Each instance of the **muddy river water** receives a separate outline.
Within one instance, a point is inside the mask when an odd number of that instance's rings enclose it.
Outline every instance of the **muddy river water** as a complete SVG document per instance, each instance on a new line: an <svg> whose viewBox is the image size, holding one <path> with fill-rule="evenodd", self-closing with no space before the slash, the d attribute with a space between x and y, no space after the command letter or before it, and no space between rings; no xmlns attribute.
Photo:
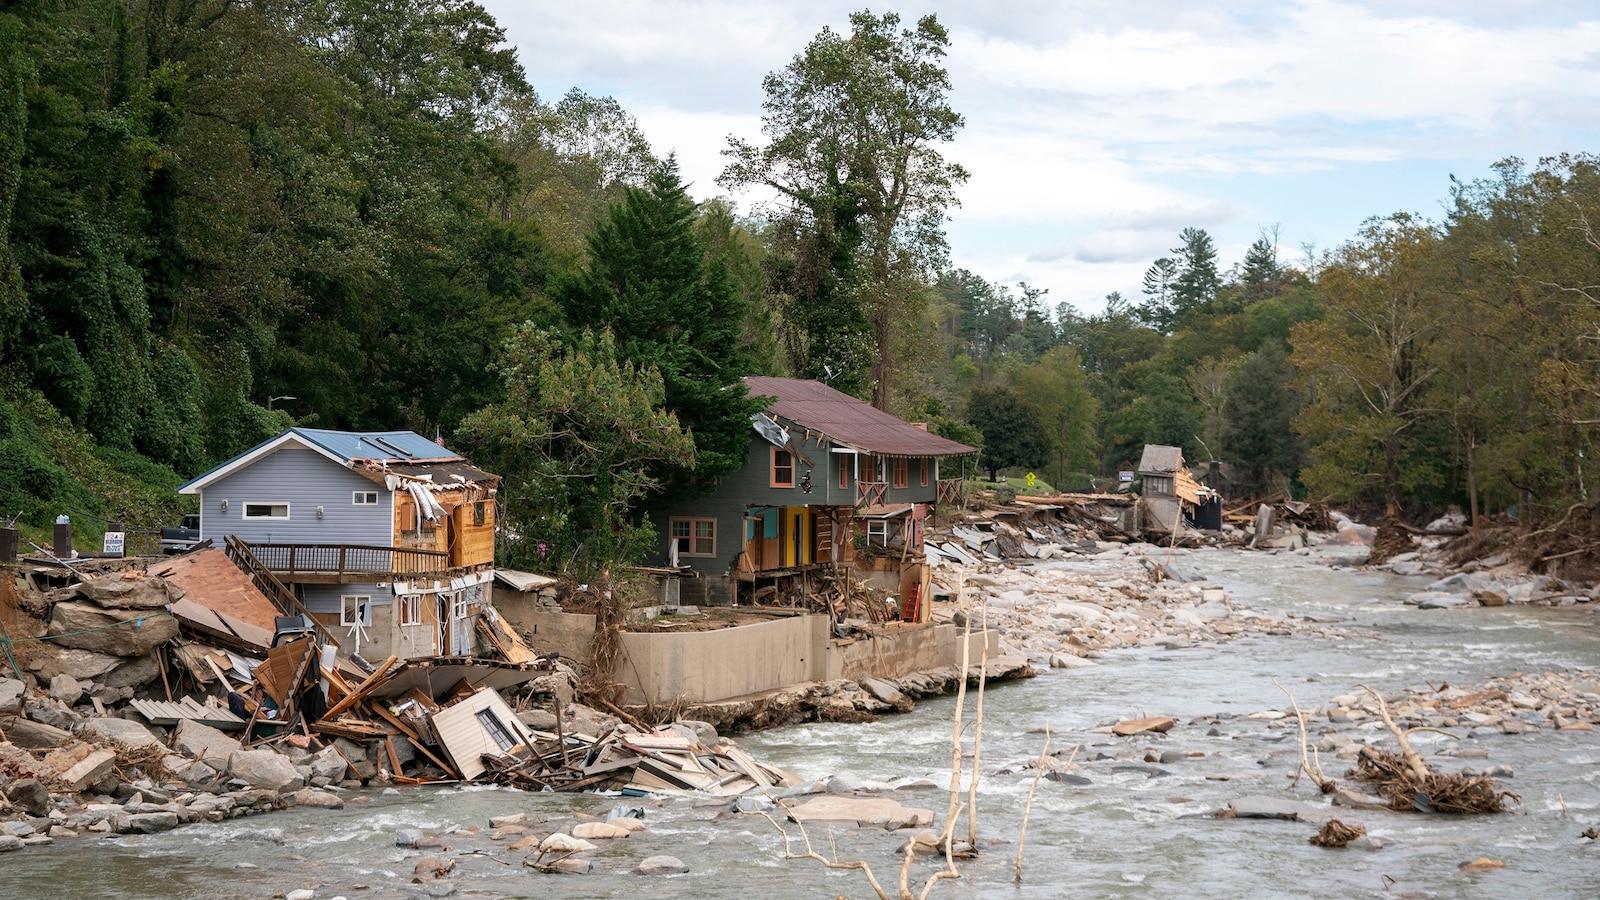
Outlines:
<svg viewBox="0 0 1600 900"><path fill-rule="evenodd" d="M982 855L962 865L962 879L937 884L932 897L1600 897L1600 843L1579 836L1600 822L1600 733L1552 731L1461 740L1458 746L1484 749L1488 759L1441 760L1441 767L1504 765L1515 774L1503 783L1522 797L1512 814L1471 818L1341 810L1340 820L1364 825L1383 845L1377 849L1322 849L1306 842L1316 826L1294 821L1217 819L1207 814L1244 795L1322 802L1308 782L1289 784L1300 754L1293 723L1245 716L1288 707L1275 678L1311 709L1364 683L1390 691L1427 682L1469 685L1495 675L1600 667L1600 621L1588 607L1420 611L1399 601L1426 580L1331 567L1311 557L1205 550L1178 555L1180 565L1228 589L1234 602L1270 615L1334 620L1365 636L1338 640L1266 636L1179 650L1150 649L1110 652L1095 667L1054 672L987 692L977 827ZM159 835L65 841L0 857L0 897L271 897L274 893L315 886L318 897L593 897L796 898L873 896L860 872L826 870L813 860L784 861L782 837L767 819L684 797L659 801L443 787L413 790L339 810L294 811L186 827ZM808 780L847 773L870 784L896 784L895 799L944 814L954 698L943 698L868 725L810 724L742 737L739 746ZM553 821L644 801L647 830L592 852L593 874L543 876L521 865L525 855L480 834L449 833L514 811ZM837 858L866 860L885 885L896 881L902 831L815 828L810 835L816 850ZM1054 750L1080 746L1076 770L1088 784L1040 783L1029 821L1021 884L1014 882L1017 838L1032 773L993 774L1039 754L1048 725ZM444 847L426 852L458 861L454 875L437 884L411 884L416 853L394 846L399 827L443 832ZM1143 714L1174 716L1180 724L1165 736L1113 737L1094 728ZM639 859L656 854L676 855L692 869L686 876L650 877L630 874ZM1151 749L1202 753L1163 765L1142 762ZM1484 856L1504 862L1504 868L1462 873L1459 864ZM1456 746L1448 737L1421 735L1418 749ZM935 865L919 862L911 873L914 890ZM1324 759L1328 775L1341 776L1348 763Z"/></svg>

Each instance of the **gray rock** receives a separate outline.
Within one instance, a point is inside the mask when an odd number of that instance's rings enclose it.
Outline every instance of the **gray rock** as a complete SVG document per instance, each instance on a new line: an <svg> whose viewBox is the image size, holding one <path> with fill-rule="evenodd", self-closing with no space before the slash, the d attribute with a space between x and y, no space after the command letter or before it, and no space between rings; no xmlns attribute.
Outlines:
<svg viewBox="0 0 1600 900"><path fill-rule="evenodd" d="M313 779L324 779L329 783L336 783L343 780L348 769L348 765L333 747L328 747L317 753L313 758L310 765Z"/></svg>
<svg viewBox="0 0 1600 900"><path fill-rule="evenodd" d="M853 793L864 789L865 785L862 779L854 773L849 771L841 771L836 773L827 780L827 792L833 794Z"/></svg>
<svg viewBox="0 0 1600 900"><path fill-rule="evenodd" d="M423 832L418 829L398 829L396 833L395 846L405 848L413 848L418 846L423 836Z"/></svg>
<svg viewBox="0 0 1600 900"><path fill-rule="evenodd" d="M69 732L74 731L84 718L79 716L53 699L44 698L40 700L25 702L25 713L30 720Z"/></svg>
<svg viewBox="0 0 1600 900"><path fill-rule="evenodd" d="M1437 594L1429 596L1418 604L1418 609L1453 609L1467 606L1472 602L1465 596L1454 594Z"/></svg>
<svg viewBox="0 0 1600 900"><path fill-rule="evenodd" d="M336 738L333 745L353 767L354 776L364 781L373 777L377 771L377 766L368 759L366 748L344 738Z"/></svg>
<svg viewBox="0 0 1600 900"><path fill-rule="evenodd" d="M70 707L76 703L83 696L84 688L77 680L70 675L63 673L52 677L50 684L50 693L51 697Z"/></svg>
<svg viewBox="0 0 1600 900"><path fill-rule="evenodd" d="M11 678L0 678L0 715L13 715L19 713L21 708L21 701L26 689L25 684L21 681Z"/></svg>
<svg viewBox="0 0 1600 900"><path fill-rule="evenodd" d="M179 823L178 814L171 812L139 813L131 816L128 821L127 831L131 833L148 834L163 832L177 827Z"/></svg>
<svg viewBox="0 0 1600 900"><path fill-rule="evenodd" d="M91 718L84 723L81 730L82 734L94 740L115 742L134 749L152 746L164 746L160 740L145 726L127 719L104 717L106 718Z"/></svg>
<svg viewBox="0 0 1600 900"><path fill-rule="evenodd" d="M1235 818L1262 818L1295 820L1307 822L1316 822L1324 820L1327 816L1327 810L1307 803L1270 797L1252 796L1236 799L1231 805Z"/></svg>
<svg viewBox="0 0 1600 900"><path fill-rule="evenodd" d="M1158 761L1162 764L1171 764L1185 761L1187 758L1186 752L1175 750L1166 750L1161 753Z"/></svg>
<svg viewBox="0 0 1600 900"><path fill-rule="evenodd" d="M130 689L138 687L157 679L160 673L159 665L150 654L125 659L119 666L99 678L104 687L115 690Z"/></svg>
<svg viewBox="0 0 1600 900"><path fill-rule="evenodd" d="M6 822L0 822L0 828L5 832L21 838L25 838L34 834L36 830L30 823L22 821L10 821Z"/></svg>
<svg viewBox="0 0 1600 900"><path fill-rule="evenodd" d="M111 575L91 579L78 586L78 593L93 604L105 609L132 610L156 610L184 597L184 591L175 585L170 585L163 579L153 576L133 578L128 575Z"/></svg>
<svg viewBox="0 0 1600 900"><path fill-rule="evenodd" d="M675 724L687 727L692 730L700 743L709 748L715 746L719 740L719 734L711 723L699 720L682 719Z"/></svg>
<svg viewBox="0 0 1600 900"><path fill-rule="evenodd" d="M241 743L220 730L196 721L186 719L179 722L173 734L172 743L173 748L193 758L209 760L217 764L225 764L232 754L242 749Z"/></svg>
<svg viewBox="0 0 1600 900"><path fill-rule="evenodd" d="M330 809L342 809L345 805L345 801L336 795L331 793L310 788L304 788L294 793L292 797L296 805L306 807Z"/></svg>
<svg viewBox="0 0 1600 900"><path fill-rule="evenodd" d="M912 702L894 685L882 679L870 678L862 680L861 686L864 690L880 701L903 711L909 710L912 706Z"/></svg>
<svg viewBox="0 0 1600 900"><path fill-rule="evenodd" d="M155 647L175 637L178 632L177 619L163 611L132 609L109 610L88 602L61 602L53 606L47 634L56 636L53 642L61 646L120 657L134 657L147 654Z"/></svg>
<svg viewBox="0 0 1600 900"><path fill-rule="evenodd" d="M53 641L38 645L45 648L36 663L36 674L42 679L49 679L58 674L67 673L80 681L93 680L116 668L123 660L116 656L81 649L59 646Z"/></svg>
<svg viewBox="0 0 1600 900"><path fill-rule="evenodd" d="M49 790L35 778L24 778L11 783L5 790L5 794L12 804L35 816L43 816L48 814L52 807Z"/></svg>
<svg viewBox="0 0 1600 900"><path fill-rule="evenodd" d="M20 838L8 834L4 834L0 836L0 853L19 850L25 846L24 841Z"/></svg>
<svg viewBox="0 0 1600 900"><path fill-rule="evenodd" d="M589 874L592 869L592 861L568 857L554 861L549 866L549 871L567 874Z"/></svg>
<svg viewBox="0 0 1600 900"><path fill-rule="evenodd" d="M689 868L678 858L666 855L650 856L641 861L635 871L640 874L651 875L660 875L683 874L689 872Z"/></svg>
<svg viewBox="0 0 1600 900"><path fill-rule="evenodd" d="M229 758L228 771L231 776L245 782L254 788L275 791L293 791L303 786L303 777L286 758L272 750L242 750L234 752Z"/></svg>
<svg viewBox="0 0 1600 900"><path fill-rule="evenodd" d="M550 711L535 708L517 713L517 717L524 725L533 730L554 733L557 727L557 721L555 715Z"/></svg>
<svg viewBox="0 0 1600 900"><path fill-rule="evenodd" d="M13 718L0 723L0 727L13 744L30 749L47 749L61 746L71 740L72 736L69 731L46 724L22 718Z"/></svg>

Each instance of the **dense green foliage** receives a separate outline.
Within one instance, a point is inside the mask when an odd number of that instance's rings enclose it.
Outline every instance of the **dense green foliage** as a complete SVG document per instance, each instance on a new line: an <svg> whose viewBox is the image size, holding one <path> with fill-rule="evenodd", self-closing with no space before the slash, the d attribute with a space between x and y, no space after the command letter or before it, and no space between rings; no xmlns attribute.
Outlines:
<svg viewBox="0 0 1600 900"><path fill-rule="evenodd" d="M524 563L533 545L608 561L646 543L642 507L704 489L741 461L753 408L738 378L754 373L815 377L956 439L983 446L987 466L1033 468L1058 487L1102 488L1150 442L1180 446L1190 462L1224 461L1233 496L1281 492L1415 515L1458 503L1477 514L1515 509L1525 523L1545 522L1588 500L1600 411L1600 238L1600 160L1584 155L1499 164L1494 179L1456 185L1442 222L1401 215L1374 219L1344 245L1292 267L1279 258L1276 228L1229 261L1204 229L1183 228L1133 300L1112 293L1094 314L1047 303L1047 291L948 268L943 222L968 174L940 153L963 125L943 61L951 37L937 19L855 13L847 31L823 30L766 80L762 140L732 140L723 186L766 185L783 199L748 220L725 198L697 204L618 103L574 89L548 103L527 82L497 23L470 0L163 0L20 0L0 11L0 509L38 530L60 512L153 528L180 508L172 486L292 424L458 434L508 477L507 505ZM661 429L668 413L688 445L665 440L618 465L552 447L553 421L599 429L598 412Z"/></svg>

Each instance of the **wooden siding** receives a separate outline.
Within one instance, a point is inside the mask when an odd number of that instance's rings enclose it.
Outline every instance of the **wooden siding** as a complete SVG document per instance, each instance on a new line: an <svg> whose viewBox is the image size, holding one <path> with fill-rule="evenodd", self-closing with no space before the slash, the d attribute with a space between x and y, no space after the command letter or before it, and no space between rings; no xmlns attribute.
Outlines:
<svg viewBox="0 0 1600 900"><path fill-rule="evenodd" d="M201 539L211 539L220 546L225 536L231 534L248 543L390 544L391 494L381 486L309 450L285 447L209 486L201 492ZM286 520L244 519L245 503L289 503L291 516ZM356 491L378 493L377 505L354 505L351 500ZM323 517L317 518L317 506L323 507ZM229 502L227 510L220 509L223 501Z"/></svg>
<svg viewBox="0 0 1600 900"><path fill-rule="evenodd" d="M418 530L415 501L404 490L393 494L394 519L392 536L393 546L449 552L449 565L453 567L467 567L492 564L494 553L494 499L485 496L480 490L435 491L434 498L448 513L448 519L437 522L434 528ZM477 503L483 503L484 525L475 525L475 508Z"/></svg>
<svg viewBox="0 0 1600 900"><path fill-rule="evenodd" d="M464 780L471 780L486 770L481 760L483 754L502 755L503 751L489 735L477 718L477 712L491 711L514 740L532 746L532 737L498 693L490 689L481 689L478 693L432 715L430 720L440 745L448 752Z"/></svg>

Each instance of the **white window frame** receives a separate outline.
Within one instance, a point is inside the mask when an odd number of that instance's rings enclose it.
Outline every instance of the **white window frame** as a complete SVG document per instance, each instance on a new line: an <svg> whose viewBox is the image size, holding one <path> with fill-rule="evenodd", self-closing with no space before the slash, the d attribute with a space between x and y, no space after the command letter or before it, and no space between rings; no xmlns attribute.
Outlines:
<svg viewBox="0 0 1600 900"><path fill-rule="evenodd" d="M370 595L341 595L340 624L346 627L358 625L369 626L373 623L371 619L372 605Z"/></svg>
<svg viewBox="0 0 1600 900"><path fill-rule="evenodd" d="M671 517L669 521L669 539L675 542L687 541L687 549L680 544L678 554L681 557L712 558L716 556L717 532L715 517ZM672 534L674 526L679 522L687 524L688 534L681 536ZM710 523L711 533L708 537L697 534L697 524ZM710 552L695 552L697 541L710 540Z"/></svg>
<svg viewBox="0 0 1600 900"><path fill-rule="evenodd" d="M866 524L866 530L867 542L869 546L873 543L874 536L878 538L879 547L887 547L888 533L888 521L884 519L867 519Z"/></svg>
<svg viewBox="0 0 1600 900"><path fill-rule="evenodd" d="M378 492L374 491L352 491L352 505L378 505Z"/></svg>
<svg viewBox="0 0 1600 900"><path fill-rule="evenodd" d="M455 620L463 620L469 617L469 607L471 604L466 591L461 591L454 594L450 595L451 603L451 617Z"/></svg>
<svg viewBox="0 0 1600 900"><path fill-rule="evenodd" d="M401 594L396 598L397 612L397 621L400 626L416 626L424 624L422 620L422 594Z"/></svg>
<svg viewBox="0 0 1600 900"><path fill-rule="evenodd" d="M262 520L285 521L290 519L291 504L287 502L275 502L247 501L241 505L241 517L247 520ZM283 510L283 515L251 515L251 507L267 507L271 510L281 506Z"/></svg>

